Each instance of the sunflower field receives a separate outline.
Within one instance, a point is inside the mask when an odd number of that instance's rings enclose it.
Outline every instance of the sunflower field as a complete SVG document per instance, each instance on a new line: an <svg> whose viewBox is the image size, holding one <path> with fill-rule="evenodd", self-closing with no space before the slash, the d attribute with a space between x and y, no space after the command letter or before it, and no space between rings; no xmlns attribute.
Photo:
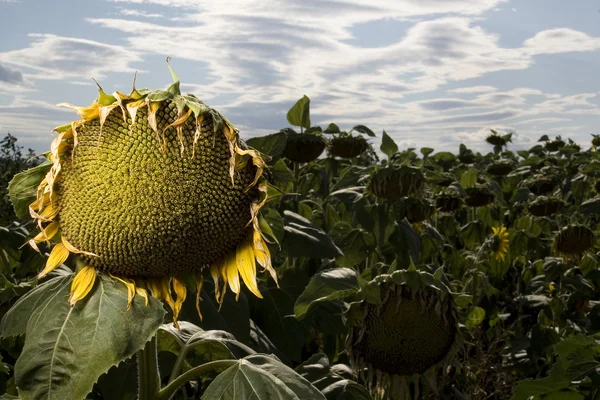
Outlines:
<svg viewBox="0 0 600 400"><path fill-rule="evenodd" d="M131 93L107 93L98 84L99 96L89 107L68 106L78 115L74 121L58 127L49 151L37 161L3 157L1 200L6 222L0 230L0 399L113 400L221 399L226 400L392 400L425 399L600 400L600 276L597 239L600 216L600 136L591 136L591 144L544 136L530 150L512 150L511 135L491 131L486 140L487 154L461 146L456 154L425 147L401 149L385 131L376 134L366 126L311 125L310 100L304 95L287 113L288 126L278 132L242 141L234 123L193 95L181 95L179 79L169 65L174 83L165 90L132 89Z"/></svg>

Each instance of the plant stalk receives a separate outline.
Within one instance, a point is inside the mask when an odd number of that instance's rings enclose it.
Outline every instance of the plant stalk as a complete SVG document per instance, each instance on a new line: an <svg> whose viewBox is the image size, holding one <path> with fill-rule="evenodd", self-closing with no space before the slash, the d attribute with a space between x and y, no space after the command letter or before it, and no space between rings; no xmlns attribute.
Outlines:
<svg viewBox="0 0 600 400"><path fill-rule="evenodd" d="M139 385L139 400L151 400L155 399L160 390L160 380L157 353L157 341L155 335L146 345L144 349L141 350L137 353Z"/></svg>
<svg viewBox="0 0 600 400"><path fill-rule="evenodd" d="M157 393L152 399L155 400L166 400L170 399L181 386L187 382L199 377L213 370L220 369L226 369L238 363L238 360L220 360L207 363L191 369L175 379Z"/></svg>

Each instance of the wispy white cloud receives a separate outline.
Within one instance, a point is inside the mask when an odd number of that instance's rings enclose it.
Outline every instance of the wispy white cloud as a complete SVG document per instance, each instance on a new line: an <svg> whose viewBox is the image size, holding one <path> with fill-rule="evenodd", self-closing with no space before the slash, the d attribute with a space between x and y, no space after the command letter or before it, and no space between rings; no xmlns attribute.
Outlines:
<svg viewBox="0 0 600 400"><path fill-rule="evenodd" d="M140 17L147 18L162 18L163 16L162 14L156 13L150 13L145 11L132 9L120 8L119 9L119 14L126 16Z"/></svg>
<svg viewBox="0 0 600 400"><path fill-rule="evenodd" d="M143 60L136 52L121 46L111 45L95 41L77 38L65 37L49 34L29 34L33 41L27 48L0 53L0 62L31 71L32 78L53 80L96 77L100 78L109 72L135 72L128 64Z"/></svg>

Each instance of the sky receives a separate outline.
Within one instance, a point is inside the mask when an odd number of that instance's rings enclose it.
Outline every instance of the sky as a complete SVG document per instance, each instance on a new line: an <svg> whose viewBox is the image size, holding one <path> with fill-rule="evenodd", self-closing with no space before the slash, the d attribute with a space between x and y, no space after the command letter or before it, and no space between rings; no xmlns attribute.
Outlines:
<svg viewBox="0 0 600 400"><path fill-rule="evenodd" d="M588 146L592 133L600 134L600 3L596 0L320 0L54 0L0 0L0 137L11 132L22 146L44 153L50 146L53 128L78 118L70 109L55 107L62 101L85 107L94 101L98 92L92 78L98 80L106 92L129 92L137 70L137 87L164 88L172 81L164 60L168 55L182 82L182 91L192 93L227 116L245 138L272 133L288 126L286 111L305 94L311 99L311 124L325 127L332 122L347 130L364 123L379 135L372 142L378 147L383 129L402 147L432 147L437 150L457 151L460 143L477 150L487 150L484 140L490 129L514 133L512 149L529 148L543 135L567 137Z"/></svg>

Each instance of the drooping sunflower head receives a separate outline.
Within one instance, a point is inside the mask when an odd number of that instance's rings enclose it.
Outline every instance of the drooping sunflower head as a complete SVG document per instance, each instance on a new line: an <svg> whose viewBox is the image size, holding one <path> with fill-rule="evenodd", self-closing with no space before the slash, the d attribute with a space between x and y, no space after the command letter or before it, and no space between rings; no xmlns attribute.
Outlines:
<svg viewBox="0 0 600 400"><path fill-rule="evenodd" d="M544 195L549 193L553 191L556 187L559 182L555 177L551 176L547 176L542 174L538 174L522 182L522 186L527 187L533 194L538 195Z"/></svg>
<svg viewBox="0 0 600 400"><path fill-rule="evenodd" d="M352 158L360 156L365 151L369 148L369 144L365 138L359 135L348 135L344 136L336 136L330 140L328 148L329 153L333 156L343 158Z"/></svg>
<svg viewBox="0 0 600 400"><path fill-rule="evenodd" d="M485 138L486 142L494 146L500 146L498 147L506 146L506 145L511 139L498 134L497 132L493 131L492 132L492 133Z"/></svg>
<svg viewBox="0 0 600 400"><path fill-rule="evenodd" d="M528 210L530 214L539 217L547 216L551 216L561 211L565 206L565 202L558 198L553 197L539 196L533 201L528 205Z"/></svg>
<svg viewBox="0 0 600 400"><path fill-rule="evenodd" d="M404 165L399 167L386 167L376 172L373 176L369 185L369 189L372 194L379 198L391 200L397 200L410 195L417 195L423 190L425 183L425 179L423 173L417 168Z"/></svg>
<svg viewBox="0 0 600 400"><path fill-rule="evenodd" d="M596 148L600 146L600 135L596 134L592 134L592 145Z"/></svg>
<svg viewBox="0 0 600 400"><path fill-rule="evenodd" d="M495 198L494 194L491 191L486 185L481 185L479 184L474 187L464 188L467 195L465 202L468 206L475 207L479 207L487 205L493 202Z"/></svg>
<svg viewBox="0 0 600 400"><path fill-rule="evenodd" d="M423 374L433 382L438 369L449 361L457 349L459 341L458 322L455 303L449 290L443 283L430 274L413 269L396 271L389 275L380 275L368 284L377 288L380 298L369 298L354 304L349 312L352 328L346 342L346 351L356 374L379 396L392 394L391 398L401 398L399 393L390 393L407 386L413 377Z"/></svg>
<svg viewBox="0 0 600 400"><path fill-rule="evenodd" d="M184 96L179 93L179 80L171 69L175 83L166 90L134 89L128 96L119 92L108 95L101 88L98 100L87 108L68 106L78 113L81 119L57 128L58 135L53 142L48 156L52 164L47 174L38 187L37 198L30 206L30 213L42 231L29 243L37 249L36 243L50 240L60 232L60 242L54 246L41 276L45 276L74 253L84 264L74 279L71 300L72 305L92 289L97 272L106 272L129 286L131 298L136 293L144 295L146 289L172 306L175 319L186 295L185 276L197 276L198 286L202 284L201 269L208 265L216 282L218 300L222 301L227 285L236 293L240 292L240 276L251 291L260 297L256 282L256 261L276 278L259 224L259 211L266 200L266 187L262 180L264 163L258 152L247 148L230 122L217 111L209 107L193 95Z"/></svg>
<svg viewBox="0 0 600 400"><path fill-rule="evenodd" d="M413 197L411 196L404 200L405 214L407 220L411 223L419 223L429 218L432 214L434 210L434 207L428 199Z"/></svg>
<svg viewBox="0 0 600 400"><path fill-rule="evenodd" d="M504 176L509 174L514 168L514 162L510 160L501 160L493 163L488 166L486 170L490 175L497 176Z"/></svg>
<svg viewBox="0 0 600 400"><path fill-rule="evenodd" d="M448 191L440 194L436 198L436 206L440 211L445 212L451 212L455 211L460 208L463 202L461 197L457 193Z"/></svg>
<svg viewBox="0 0 600 400"><path fill-rule="evenodd" d="M506 227L502 226L492 228L493 234L490 240L490 250L491 248L490 256L494 257L497 261L504 261L508 252L509 246L509 234Z"/></svg>
<svg viewBox="0 0 600 400"><path fill-rule="evenodd" d="M303 133L305 134L300 134L293 132L288 132L286 146L284 150L283 155L290 160L295 162L304 163L312 161L318 158L323 152L326 145L326 140L320 135Z"/></svg>
<svg viewBox="0 0 600 400"><path fill-rule="evenodd" d="M574 224L573 225L569 225L561 229L558 233L555 238L553 247L555 251L570 256L580 255L590 249L594 244L596 239L594 233L587 226Z"/></svg>

